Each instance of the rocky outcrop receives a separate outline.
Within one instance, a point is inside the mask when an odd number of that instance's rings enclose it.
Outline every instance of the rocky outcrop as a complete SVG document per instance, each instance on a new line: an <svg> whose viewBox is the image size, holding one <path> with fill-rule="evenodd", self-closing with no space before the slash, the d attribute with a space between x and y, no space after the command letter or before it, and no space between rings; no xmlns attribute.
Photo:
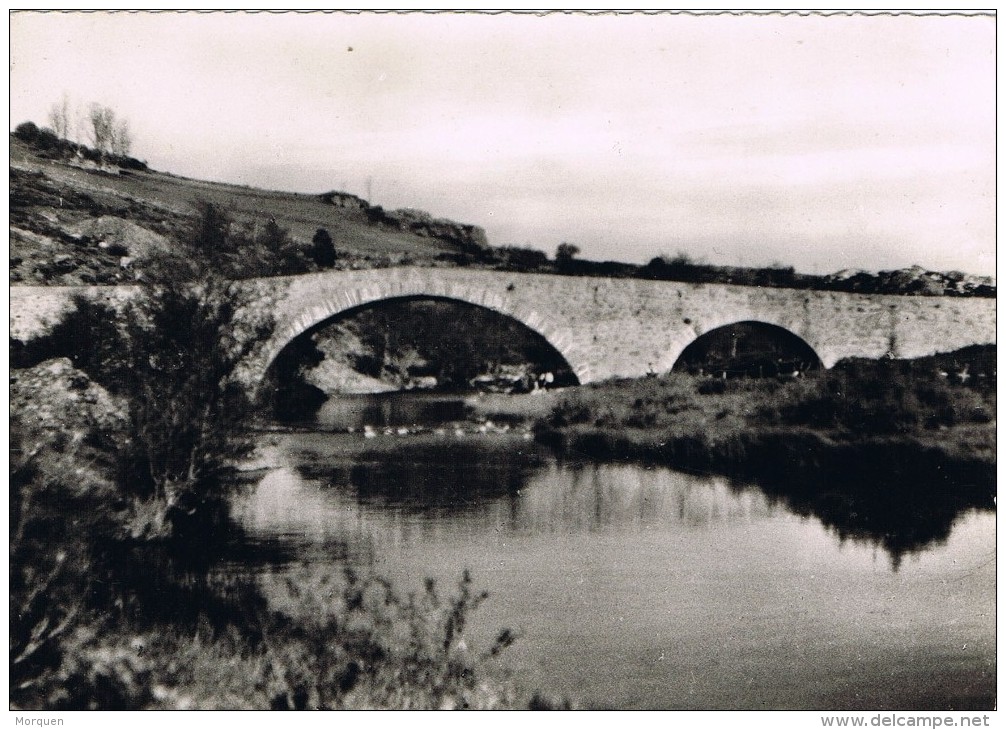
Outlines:
<svg viewBox="0 0 1006 730"><path fill-rule="evenodd" d="M324 329L313 336L315 345L324 358L316 366L306 369L303 375L305 382L316 387L329 396L337 394L355 394L384 392L396 389L396 385L361 373L353 366L359 359L373 354L357 335L340 322Z"/></svg>
<svg viewBox="0 0 1006 730"><path fill-rule="evenodd" d="M45 361L31 368L12 370L10 377L10 409L24 423L34 428L61 430L68 427L80 431L94 426L103 431L111 431L123 427L125 420L125 406L100 386L91 381L86 374L74 367L68 358L58 358Z"/></svg>
<svg viewBox="0 0 1006 730"><path fill-rule="evenodd" d="M970 275L958 271L944 272L931 271L917 265L909 268L876 272L859 269L847 269L824 275L799 273L792 267L744 267L722 266L692 262L687 256L681 255L674 258L656 257L644 266L621 271L605 262L601 263L577 260L567 263L566 273L597 276L633 276L639 278L709 284L732 284L745 286L845 292L867 294L886 294L924 296L953 296L995 298L996 288L994 277Z"/></svg>
<svg viewBox="0 0 1006 730"><path fill-rule="evenodd" d="M449 243L468 253L475 253L490 250L487 236L483 228L442 218L435 218L427 211L411 208L386 210L381 206L372 205L366 200L356 195L342 191L333 190L319 195L321 201L342 210L352 212L361 211L370 224L387 229L396 230Z"/></svg>
<svg viewBox="0 0 1006 730"><path fill-rule="evenodd" d="M426 211L411 208L386 211L379 206L367 208L368 219L373 224L412 233L418 236L436 239L452 244L466 252L475 253L490 250L485 230L478 226L460 223L448 219L434 218Z"/></svg>
<svg viewBox="0 0 1006 730"><path fill-rule="evenodd" d="M348 193L340 191L330 191L320 195L319 198L324 202L341 209L360 210L364 210L370 207L368 202L358 196Z"/></svg>
<svg viewBox="0 0 1006 730"><path fill-rule="evenodd" d="M101 202L95 188L86 186L74 177L69 165L47 168L47 172L12 167L10 176L11 202L9 279L11 283L61 285L125 284L135 280L134 267L157 254L173 250L174 244L165 236L147 227L160 225L163 231L166 225L159 215L142 213L137 203L118 199Z"/></svg>
<svg viewBox="0 0 1006 730"><path fill-rule="evenodd" d="M104 466L112 436L124 430L126 420L125 405L92 381L65 357L41 362L34 367L12 371L10 377L10 401L11 425L18 430L17 441L24 449L36 450L45 456L39 459L38 466L49 478L81 492L93 489L109 493L115 489ZM19 456L26 463L32 460L31 455L26 454Z"/></svg>

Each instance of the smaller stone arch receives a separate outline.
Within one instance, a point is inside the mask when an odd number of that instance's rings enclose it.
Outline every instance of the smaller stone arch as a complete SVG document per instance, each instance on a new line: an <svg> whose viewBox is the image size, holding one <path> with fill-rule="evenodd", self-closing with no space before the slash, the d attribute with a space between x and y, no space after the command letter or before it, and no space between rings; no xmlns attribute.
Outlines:
<svg viewBox="0 0 1006 730"><path fill-rule="evenodd" d="M769 376L794 374L823 367L822 359L811 344L788 328L770 322L748 319L728 323L709 329L693 339L678 352L669 369L694 373L702 372L732 375Z"/></svg>

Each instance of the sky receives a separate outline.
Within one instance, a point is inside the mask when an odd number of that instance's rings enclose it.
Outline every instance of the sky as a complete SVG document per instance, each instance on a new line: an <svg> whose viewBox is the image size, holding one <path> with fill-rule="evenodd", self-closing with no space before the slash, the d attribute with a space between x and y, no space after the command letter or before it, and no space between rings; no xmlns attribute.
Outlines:
<svg viewBox="0 0 1006 730"><path fill-rule="evenodd" d="M349 190L387 208L412 207L485 228L492 245L530 246L552 253L561 241L576 244L584 258L638 262L681 253L708 263L752 266L782 264L810 273L911 267L995 274L995 18L988 17L626 14L622 15L328 14L168 13L14 13L10 22L10 126L29 120L44 124L51 105L66 95L74 108L102 102L130 121L134 155L160 170L198 178L301 192Z"/></svg>

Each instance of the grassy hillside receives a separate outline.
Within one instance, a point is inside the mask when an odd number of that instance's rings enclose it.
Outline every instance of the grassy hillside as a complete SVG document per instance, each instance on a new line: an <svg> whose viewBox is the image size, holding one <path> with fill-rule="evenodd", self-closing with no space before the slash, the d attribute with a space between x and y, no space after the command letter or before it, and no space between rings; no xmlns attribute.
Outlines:
<svg viewBox="0 0 1006 730"><path fill-rule="evenodd" d="M202 203L213 203L229 213L237 226L261 227L272 218L285 229L296 244L307 248L319 227L328 231L345 264L363 266L406 262L431 263L441 254L459 254L459 245L370 222L364 210L340 208L314 195L278 192L189 179L155 171L102 169L93 163L46 159L12 135L10 141L11 249L10 283L69 285L87 283L113 284L133 280L135 271L152 251L176 249L193 225Z"/></svg>

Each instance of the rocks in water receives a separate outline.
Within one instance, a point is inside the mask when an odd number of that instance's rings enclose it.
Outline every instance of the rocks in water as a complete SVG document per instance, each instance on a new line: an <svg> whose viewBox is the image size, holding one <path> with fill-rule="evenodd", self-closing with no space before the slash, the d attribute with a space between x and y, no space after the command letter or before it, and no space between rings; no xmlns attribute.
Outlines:
<svg viewBox="0 0 1006 730"><path fill-rule="evenodd" d="M430 426L415 424L408 426L387 426L379 429L373 425L367 424L362 427L363 438L370 439L381 436L429 436L444 437L452 434L458 438L476 435L500 435L509 434L512 430L509 424L496 424L489 419L480 423L476 422L455 422L438 426ZM533 438L531 431L526 429L515 432L525 439ZM345 432L351 434L356 432L354 428L346 428Z"/></svg>

